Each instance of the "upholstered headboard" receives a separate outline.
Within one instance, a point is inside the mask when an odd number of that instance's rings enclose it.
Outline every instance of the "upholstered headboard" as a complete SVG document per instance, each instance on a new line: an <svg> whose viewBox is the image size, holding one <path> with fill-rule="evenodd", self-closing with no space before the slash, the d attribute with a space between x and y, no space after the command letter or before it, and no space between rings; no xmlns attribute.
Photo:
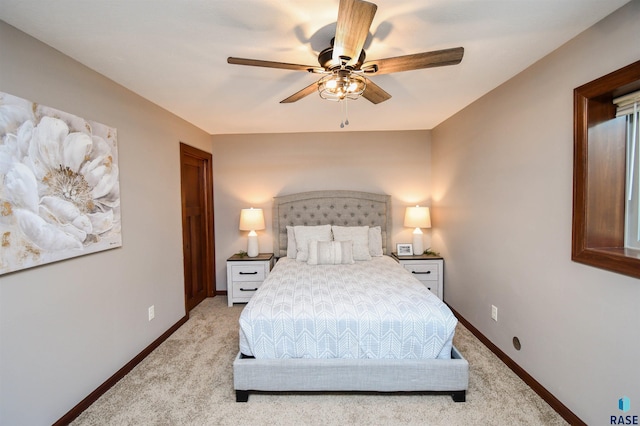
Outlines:
<svg viewBox="0 0 640 426"><path fill-rule="evenodd" d="M273 210L274 253L278 257L285 257L287 253L287 231L286 226L308 226L329 224L343 226L381 226L383 251L386 255L391 252L391 197L387 195L355 191L334 190L332 191L313 191L274 197Z"/></svg>

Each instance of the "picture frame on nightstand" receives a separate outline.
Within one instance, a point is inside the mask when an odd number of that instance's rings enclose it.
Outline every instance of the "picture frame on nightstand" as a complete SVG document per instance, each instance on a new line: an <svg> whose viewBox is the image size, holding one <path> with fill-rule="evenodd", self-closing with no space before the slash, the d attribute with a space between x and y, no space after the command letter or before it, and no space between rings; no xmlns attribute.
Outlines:
<svg viewBox="0 0 640 426"><path fill-rule="evenodd" d="M409 256L413 255L413 245L410 243L398 243L396 246L397 249L396 252L398 256Z"/></svg>

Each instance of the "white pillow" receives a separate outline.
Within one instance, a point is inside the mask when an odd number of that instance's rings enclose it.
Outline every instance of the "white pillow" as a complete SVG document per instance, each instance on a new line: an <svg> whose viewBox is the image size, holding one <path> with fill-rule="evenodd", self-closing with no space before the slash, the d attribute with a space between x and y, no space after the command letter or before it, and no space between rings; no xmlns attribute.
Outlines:
<svg viewBox="0 0 640 426"><path fill-rule="evenodd" d="M336 241L353 241L353 260L371 260L371 256L369 250L369 226L356 226L350 227L336 226L332 226L333 238Z"/></svg>
<svg viewBox="0 0 640 426"><path fill-rule="evenodd" d="M287 257L295 259L297 254L297 249L294 230L292 226L286 226L287 234Z"/></svg>
<svg viewBox="0 0 640 426"><path fill-rule="evenodd" d="M309 244L308 259L307 263L311 265L351 264L354 263L352 252L352 247L353 245L351 241L320 241L312 240Z"/></svg>
<svg viewBox="0 0 640 426"><path fill-rule="evenodd" d="M381 228L381 226L369 227L369 252L372 257L376 257L383 256L383 254Z"/></svg>
<svg viewBox="0 0 640 426"><path fill-rule="evenodd" d="M313 240L322 241L331 241L331 225L322 225L318 226L294 226L294 231L296 243L296 261L306 262L308 259L308 252L309 242Z"/></svg>

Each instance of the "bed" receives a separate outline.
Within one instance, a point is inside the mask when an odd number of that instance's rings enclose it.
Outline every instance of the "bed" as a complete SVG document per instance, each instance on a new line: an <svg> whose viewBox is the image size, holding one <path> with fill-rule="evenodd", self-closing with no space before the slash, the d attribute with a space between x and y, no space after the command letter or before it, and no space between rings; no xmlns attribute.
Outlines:
<svg viewBox="0 0 640 426"><path fill-rule="evenodd" d="M449 317L450 310L408 273L387 256L391 250L391 196L353 191L314 191L274 197L273 212L274 254L280 259L263 285L243 310L240 320L240 351L233 362L234 384L237 402L247 402L251 391L282 392L316 391L417 392L429 391L450 393L455 402L465 401L468 384L468 363L451 343L457 319ZM304 303L313 305L314 317L308 317L300 308ZM292 249L297 235L307 253ZM358 333L352 332L347 323L357 320ZM395 314L381 307L385 302L399 311ZM327 225L331 230L331 242L324 238ZM386 274L393 274L393 284L385 283ZM364 248L363 229L371 244ZM357 318L344 317L350 309ZM381 276L375 285L366 281ZM413 309L430 315L415 314ZM382 312L377 318L374 311Z"/></svg>

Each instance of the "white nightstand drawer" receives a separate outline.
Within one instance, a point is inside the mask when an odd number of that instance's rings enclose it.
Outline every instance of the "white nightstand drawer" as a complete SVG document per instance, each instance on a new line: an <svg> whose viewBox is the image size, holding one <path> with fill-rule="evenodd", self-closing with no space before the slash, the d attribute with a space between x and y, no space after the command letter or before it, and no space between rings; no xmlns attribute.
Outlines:
<svg viewBox="0 0 640 426"><path fill-rule="evenodd" d="M421 281L422 284L429 290L434 294L439 297L440 297L439 293L438 292L438 283L433 281Z"/></svg>
<svg viewBox="0 0 640 426"><path fill-rule="evenodd" d="M274 257L272 253L260 253L257 257L249 258L245 255L235 254L227 260L227 290L228 306L232 306L235 303L247 303L268 276L274 261Z"/></svg>
<svg viewBox="0 0 640 426"><path fill-rule="evenodd" d="M251 282L249 281L235 282L234 280L233 285L233 293L236 298L241 299L249 299L253 296L262 283L262 281Z"/></svg>
<svg viewBox="0 0 640 426"><path fill-rule="evenodd" d="M251 281L260 282L265 279L265 269L264 265L260 264L254 265L234 265L231 267L232 271L232 279L234 283L237 281L247 282Z"/></svg>
<svg viewBox="0 0 640 426"><path fill-rule="evenodd" d="M415 277L421 281L437 281L439 278L438 264L403 264L404 268L411 272Z"/></svg>
<svg viewBox="0 0 640 426"><path fill-rule="evenodd" d="M397 261L419 281L439 298L443 301L444 289L444 260L440 257L424 255L404 256L399 256L395 253L392 253L392 257Z"/></svg>

